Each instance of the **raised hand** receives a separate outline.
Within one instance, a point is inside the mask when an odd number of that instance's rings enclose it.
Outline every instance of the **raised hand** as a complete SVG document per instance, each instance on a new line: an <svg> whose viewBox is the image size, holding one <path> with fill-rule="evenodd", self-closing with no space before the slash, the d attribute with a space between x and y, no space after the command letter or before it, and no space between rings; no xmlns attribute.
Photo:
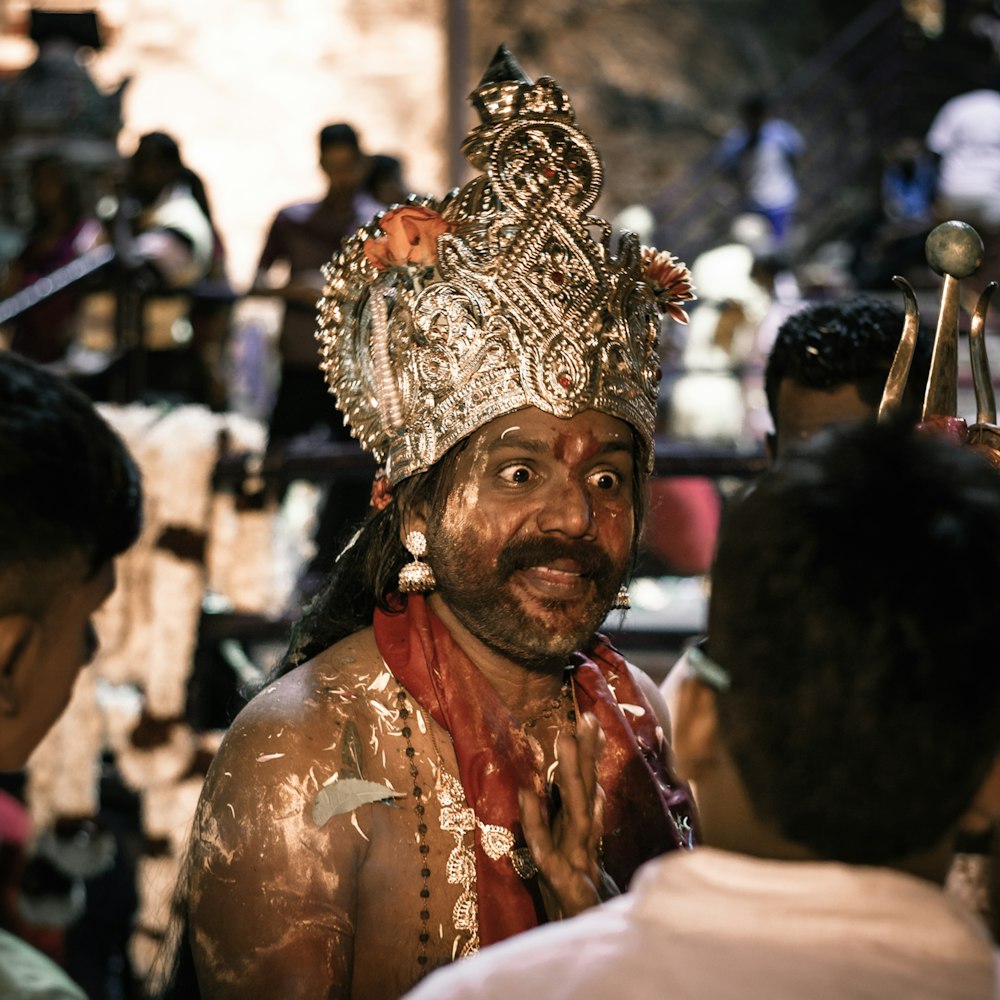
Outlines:
<svg viewBox="0 0 1000 1000"><path fill-rule="evenodd" d="M538 869L543 900L550 920L573 916L618 893L617 887L600 864L600 849L604 817L605 795L598 781L597 769L605 741L603 732L595 716L584 712L577 722L576 734L561 733L556 742L557 763L549 805L528 789L520 789L519 802L525 839Z"/></svg>

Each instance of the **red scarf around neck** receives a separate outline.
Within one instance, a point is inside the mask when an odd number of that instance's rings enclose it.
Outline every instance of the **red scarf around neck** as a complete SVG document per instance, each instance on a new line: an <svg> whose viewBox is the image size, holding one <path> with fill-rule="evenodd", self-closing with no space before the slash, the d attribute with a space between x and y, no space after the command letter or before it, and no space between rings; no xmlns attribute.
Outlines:
<svg viewBox="0 0 1000 1000"><path fill-rule="evenodd" d="M435 616L421 595L409 595L399 613L375 612L374 627L378 648L395 678L452 738L466 799L480 821L505 827L522 843L517 796L520 786L545 794L545 780L537 746L526 735L487 679L456 643L445 625ZM607 797L603 846L605 868L623 891L638 865L665 851L690 846L695 814L688 789L671 772L659 724L621 655L600 636L590 657L575 652L569 662L579 710L593 712L604 730L606 741L598 776ZM478 829L475 835L480 940L483 947L535 926L544 919L535 879L522 881L506 856L492 861L483 850Z"/></svg>

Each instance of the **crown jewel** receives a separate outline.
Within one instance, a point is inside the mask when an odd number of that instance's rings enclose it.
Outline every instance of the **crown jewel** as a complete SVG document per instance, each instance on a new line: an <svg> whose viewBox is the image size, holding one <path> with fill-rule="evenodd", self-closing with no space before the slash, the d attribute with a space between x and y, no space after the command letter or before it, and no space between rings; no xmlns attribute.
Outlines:
<svg viewBox="0 0 1000 1000"><path fill-rule="evenodd" d="M576 125L567 95L549 78L530 83L504 47L472 96L482 121L466 139L462 151L484 172L443 200L413 198L358 230L327 267L318 328L323 372L355 436L385 464L391 483L431 467L451 446L495 418L531 405L563 418L592 408L624 420L635 429L650 463L658 384L658 309L692 296L689 284L675 282L672 298L644 281L644 258L635 235L624 234L613 257L608 222L588 214L601 192L604 168L592 142Z"/></svg>

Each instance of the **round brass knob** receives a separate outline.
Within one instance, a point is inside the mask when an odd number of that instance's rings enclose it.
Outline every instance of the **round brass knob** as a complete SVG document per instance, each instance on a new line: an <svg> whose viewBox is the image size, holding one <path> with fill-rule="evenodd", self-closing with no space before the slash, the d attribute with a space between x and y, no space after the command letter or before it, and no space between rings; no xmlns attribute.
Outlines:
<svg viewBox="0 0 1000 1000"><path fill-rule="evenodd" d="M947 221L936 226L928 235L925 245L926 258L930 267L939 275L949 275L957 279L969 277L976 272L982 262L984 254L983 242L977 231L971 226L959 221Z"/></svg>

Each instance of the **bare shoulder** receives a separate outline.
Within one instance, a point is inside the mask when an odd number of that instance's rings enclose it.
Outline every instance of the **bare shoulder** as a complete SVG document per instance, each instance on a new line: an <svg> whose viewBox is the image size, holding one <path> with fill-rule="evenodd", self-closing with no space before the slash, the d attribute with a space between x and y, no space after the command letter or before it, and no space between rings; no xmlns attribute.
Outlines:
<svg viewBox="0 0 1000 1000"><path fill-rule="evenodd" d="M350 983L360 875L373 841L372 805L398 796L384 781L400 756L378 751L371 738L381 721L394 716L387 706L397 691L368 631L347 638L268 685L253 698L232 724L210 768L194 822L188 866L188 906L193 954L204 994L219 1000L235 1000L246 995L246 982L254 982L254 995L286 997L293 1000L319 995L347 995L342 986ZM287 970L292 963L305 970L298 982L289 984Z"/></svg>
<svg viewBox="0 0 1000 1000"><path fill-rule="evenodd" d="M212 764L202 797L202 818L207 809L224 819L227 810L233 818L266 807L267 814L279 818L297 814L308 818L320 790L339 777L382 778L381 769L373 757L371 735L389 712L387 703L394 693L390 675L378 652L370 629L349 637L267 685L241 711L230 727Z"/></svg>
<svg viewBox="0 0 1000 1000"><path fill-rule="evenodd" d="M264 687L243 709L230 727L227 740L274 740L277 726L289 742L308 745L321 735L324 740L329 736L328 726L370 711L370 701L363 693L379 691L379 675L385 674L385 688L390 677L375 643L373 631L369 628L347 637Z"/></svg>
<svg viewBox="0 0 1000 1000"><path fill-rule="evenodd" d="M627 663L634 682L649 703L668 742L671 738L671 722L669 709L666 701L657 684L647 673L631 663Z"/></svg>

